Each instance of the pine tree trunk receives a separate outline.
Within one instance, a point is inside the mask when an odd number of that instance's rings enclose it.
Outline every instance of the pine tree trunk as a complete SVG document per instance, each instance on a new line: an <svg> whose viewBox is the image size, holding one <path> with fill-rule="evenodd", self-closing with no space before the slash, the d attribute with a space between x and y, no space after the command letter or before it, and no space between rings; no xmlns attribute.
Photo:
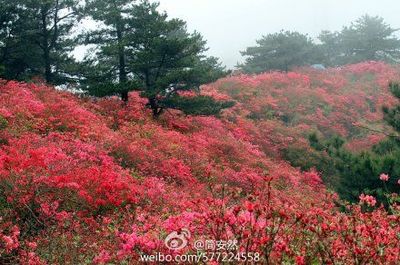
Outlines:
<svg viewBox="0 0 400 265"><path fill-rule="evenodd" d="M125 50L123 44L123 30L120 21L118 21L116 26L117 32L118 48L119 68L119 84L123 84L127 82L126 62L125 55ZM121 98L125 103L129 100L128 91L124 91L122 92L121 93Z"/></svg>
<svg viewBox="0 0 400 265"><path fill-rule="evenodd" d="M157 119L161 114L162 114L163 110L158 104L156 98L149 98L149 105L151 109L153 114L153 118Z"/></svg>
<svg viewBox="0 0 400 265"><path fill-rule="evenodd" d="M52 78L51 65L50 58L49 37L49 33L47 29L47 18L46 16L47 10L43 9L41 11L42 27L42 31L43 39L42 43L43 55L44 65L45 71L44 76L47 83L51 83L52 82Z"/></svg>
<svg viewBox="0 0 400 265"><path fill-rule="evenodd" d="M129 97L128 92L129 91L125 91L121 92L121 98L125 103L128 102Z"/></svg>
<svg viewBox="0 0 400 265"><path fill-rule="evenodd" d="M52 75L50 59L50 51L47 49L45 49L44 54L45 72L45 78L47 83L51 84L53 80L52 79Z"/></svg>
<svg viewBox="0 0 400 265"><path fill-rule="evenodd" d="M120 83L123 83L127 81L126 65L125 56L125 50L123 44L123 30L121 25L119 21L117 24L117 31L118 47L119 67L119 79Z"/></svg>

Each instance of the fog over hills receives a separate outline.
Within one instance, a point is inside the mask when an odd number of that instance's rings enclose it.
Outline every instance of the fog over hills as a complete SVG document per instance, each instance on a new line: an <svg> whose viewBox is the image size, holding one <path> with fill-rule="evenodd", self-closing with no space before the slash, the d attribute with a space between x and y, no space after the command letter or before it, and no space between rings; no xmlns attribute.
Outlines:
<svg viewBox="0 0 400 265"><path fill-rule="evenodd" d="M187 21L189 29L201 32L207 41L210 48L209 54L219 57L228 67L232 67L243 59L239 52L249 46L253 45L257 39L264 35L285 29L307 33L314 37L318 36L321 30L340 30L344 25L348 25L359 17L365 14L382 16L393 28L400 28L400 23L397 12L400 8L400 2L393 0L376 1L372 0L353 0L349 1L343 0L307 0L303 1L285 0L253 0L249 1L231 0L160 0L160 7L168 12L171 17L177 17Z"/></svg>

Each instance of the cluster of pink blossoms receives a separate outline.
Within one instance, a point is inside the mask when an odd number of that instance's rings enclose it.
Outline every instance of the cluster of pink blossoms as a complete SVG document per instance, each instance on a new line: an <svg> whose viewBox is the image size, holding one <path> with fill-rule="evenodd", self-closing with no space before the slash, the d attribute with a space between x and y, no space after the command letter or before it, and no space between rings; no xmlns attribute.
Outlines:
<svg viewBox="0 0 400 265"><path fill-rule="evenodd" d="M360 198L360 202L362 203L366 203L367 205L372 207L376 205L377 201L376 200L373 196L369 195L362 194L358 197Z"/></svg>

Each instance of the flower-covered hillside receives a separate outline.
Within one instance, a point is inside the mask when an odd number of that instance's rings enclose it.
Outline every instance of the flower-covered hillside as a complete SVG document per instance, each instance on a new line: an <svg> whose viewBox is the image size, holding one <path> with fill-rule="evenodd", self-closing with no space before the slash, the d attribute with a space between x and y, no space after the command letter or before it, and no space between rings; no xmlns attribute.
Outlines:
<svg viewBox="0 0 400 265"><path fill-rule="evenodd" d="M237 248L231 250L233 254L255 254L258 262L268 264L385 264L395 264L399 259L399 215L389 215L385 210L372 205L369 198L362 197L359 205L347 206L346 211L339 211L337 195L327 192L316 172L301 172L278 158L275 153L287 137L293 137L290 130L281 125L282 135L277 134L274 125L280 122L273 120L257 123L241 114L246 108L240 109L244 102L225 112L221 118L184 116L178 113L167 113L158 120L153 119L142 98L131 92L129 104L125 105L115 98L101 99L82 98L39 84L29 84L14 82L1 82L0 90L0 264L141 264L141 255L160 253L173 255L198 253L193 243L198 240L237 240ZM164 243L167 235L175 231L189 231L191 236L185 248L172 250ZM231 97L209 88L204 92L221 99Z"/></svg>
<svg viewBox="0 0 400 265"><path fill-rule="evenodd" d="M207 88L228 95L239 102L236 114L254 122L266 139L270 138L272 134L275 141L282 142L281 147L288 142L292 143L297 137L304 138L311 132L317 132L325 136L339 135L349 140L348 146L353 150L359 150L364 149L380 141L385 136L377 131L384 131L388 129L382 121L382 107L385 105L390 107L397 102L388 89L388 83L392 81L398 81L400 77L400 70L397 66L393 66L380 62L365 62L357 64L323 70L308 68L301 68L294 72L283 73L279 72L266 73L254 76L244 75L238 75L222 79ZM294 139L283 138L283 134ZM275 122L274 126L270 125Z"/></svg>

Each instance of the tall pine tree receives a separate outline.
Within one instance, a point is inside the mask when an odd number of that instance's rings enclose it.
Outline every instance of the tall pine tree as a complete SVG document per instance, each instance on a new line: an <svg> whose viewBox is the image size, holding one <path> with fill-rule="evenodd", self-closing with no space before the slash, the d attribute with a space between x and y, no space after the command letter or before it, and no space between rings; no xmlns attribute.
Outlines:
<svg viewBox="0 0 400 265"><path fill-rule="evenodd" d="M0 33L2 53L1 62L3 66L3 77L13 79L21 79L21 76L27 76L38 75L43 77L48 83L55 84L59 84L63 83L69 79L69 68L73 61L70 52L74 49L75 45L71 37L72 31L79 18L79 0L17 0L13 1L0 1L1 16Z"/></svg>
<svg viewBox="0 0 400 265"><path fill-rule="evenodd" d="M342 46L344 49L344 54L348 59L347 63L351 63L369 60L381 60L389 62L399 62L400 58L400 40L393 34L398 30L385 23L383 18L364 15L348 27L344 27L341 33Z"/></svg>
<svg viewBox="0 0 400 265"><path fill-rule="evenodd" d="M223 67L222 68L215 57L208 58L203 54L206 50L205 42L199 32L189 33L186 28L186 23L178 19L168 19L167 13L161 13L157 11L158 4L142 1L133 11L133 15L129 24L132 29L129 34L128 52L129 60L129 68L142 91L142 95L149 100L148 106L152 109L154 116L158 116L167 108L179 109L189 114L217 114L221 109L232 105L229 103L215 102L212 98L201 96L189 98L181 97L178 91L189 90L197 90L200 85L214 80L225 74Z"/></svg>
<svg viewBox="0 0 400 265"><path fill-rule="evenodd" d="M70 53L76 46L74 41L71 37L73 28L77 23L80 18L79 12L80 0L24 0L23 5L27 12L31 28L27 35L28 41L35 44L41 50L40 70L45 80L49 83L54 84L58 84L66 82L69 78L68 69L73 62L73 59Z"/></svg>
<svg viewBox="0 0 400 265"><path fill-rule="evenodd" d="M218 114L221 109L231 106L231 102L218 102L207 96L185 97L180 96L179 91L186 90L193 90L198 91L200 85L214 80L224 75L225 71L216 58L205 56L206 44L199 33L189 33L186 28L186 23L178 19L169 19L166 13L162 13L157 10L159 4L142 1L132 6L131 1L119 1L120 6L113 7L113 12L104 12L100 10L111 8L109 1L96 1L91 9L92 17L103 23L105 27L87 34L87 43L97 44L96 57L86 60L88 73L83 80L84 88L93 95L102 96L119 94L124 101L128 100L128 92L132 90L142 91L141 96L148 98L148 106L152 109L154 117L158 117L167 108L179 109L188 114Z"/></svg>
<svg viewBox="0 0 400 265"><path fill-rule="evenodd" d="M315 63L320 61L318 49L309 36L296 32L283 31L273 34L269 34L258 40L256 46L249 47L244 51L240 53L247 58L244 64L239 66L245 71L251 73L258 73L273 70L289 71L293 66L301 66Z"/></svg>
<svg viewBox="0 0 400 265"><path fill-rule="evenodd" d="M83 67L84 75L83 85L90 90L91 94L98 96L104 96L110 94L109 90L119 94L124 101L128 101L129 83L128 85L127 52L126 46L128 42L126 34L130 29L127 22L131 19L135 1L129 0L118 0L114 1L104 0L86 0L86 14L99 25L99 28L86 33L82 35L83 44L95 45L93 53L86 57L84 62L85 66Z"/></svg>
<svg viewBox="0 0 400 265"><path fill-rule="evenodd" d="M20 1L0 0L0 77L9 80L13 79L18 80L26 80L32 77L32 76L40 74L39 70L40 66L40 51L38 46L34 43L30 37L32 22L29 17L29 13Z"/></svg>
<svg viewBox="0 0 400 265"><path fill-rule="evenodd" d="M340 65L354 63L371 60L380 61L385 61L391 63L395 63L400 61L400 41L395 34L398 30L385 23L384 18L365 15L358 19L349 26L345 27L339 32L335 32L323 31L318 38L321 42L320 48L324 55L326 64L335 66Z"/></svg>

